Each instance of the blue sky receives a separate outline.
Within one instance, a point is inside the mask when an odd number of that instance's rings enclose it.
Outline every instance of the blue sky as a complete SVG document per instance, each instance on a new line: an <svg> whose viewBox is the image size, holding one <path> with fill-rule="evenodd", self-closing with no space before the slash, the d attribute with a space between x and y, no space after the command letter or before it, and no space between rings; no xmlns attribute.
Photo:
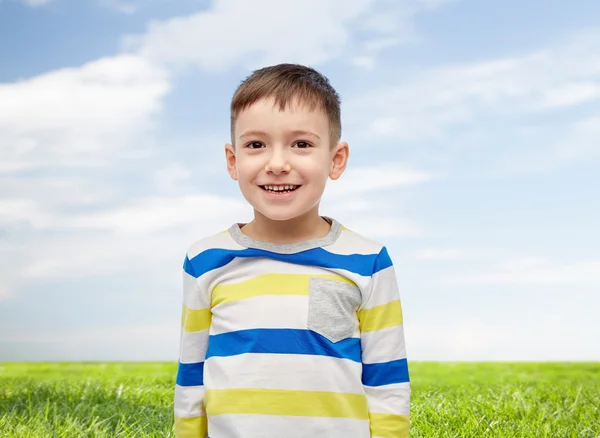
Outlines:
<svg viewBox="0 0 600 438"><path fill-rule="evenodd" d="M225 171L223 146L228 140L228 104L235 87L254 67L281 62L307 63L326 73L343 98L344 139L350 144L351 158L346 175L328 187L321 209L352 229L387 245L396 266L404 305L408 355L414 360L600 360L598 312L600 297L600 3L593 1L484 2L472 0L354 0L250 1L0 0L0 360L177 360L181 296L181 264L188 245L195 240L251 218L251 211Z"/></svg>

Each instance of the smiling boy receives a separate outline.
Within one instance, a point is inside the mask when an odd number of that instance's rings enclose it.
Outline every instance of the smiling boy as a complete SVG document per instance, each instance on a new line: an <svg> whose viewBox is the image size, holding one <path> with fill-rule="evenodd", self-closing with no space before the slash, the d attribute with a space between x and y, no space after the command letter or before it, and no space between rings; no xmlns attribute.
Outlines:
<svg viewBox="0 0 600 438"><path fill-rule="evenodd" d="M320 215L318 206L328 179L337 180L346 168L349 148L341 141L340 99L328 80L315 70L301 65L281 64L254 71L236 90L231 105L231 143L225 146L228 173L238 182L242 194L254 210L254 219L247 224L235 223L226 231L203 239L189 246L183 266L183 312L179 363L175 392L175 430L178 438L227 438L244 437L287 438L314 437L341 438L407 438L409 434L410 388L400 299L394 268L385 246L350 231L334 218Z"/></svg>

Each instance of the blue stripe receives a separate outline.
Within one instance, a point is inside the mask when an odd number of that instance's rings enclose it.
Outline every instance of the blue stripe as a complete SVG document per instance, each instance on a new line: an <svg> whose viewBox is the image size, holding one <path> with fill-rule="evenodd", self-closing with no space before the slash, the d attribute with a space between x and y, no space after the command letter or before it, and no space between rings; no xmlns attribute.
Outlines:
<svg viewBox="0 0 600 438"><path fill-rule="evenodd" d="M176 379L176 383L181 386L198 386L203 385L204 362L192 363L183 363L179 362L177 375Z"/></svg>
<svg viewBox="0 0 600 438"><path fill-rule="evenodd" d="M384 363L367 364L363 364L362 383L367 386L381 386L391 384L402 383L409 382L409 375L407 359L398 360Z"/></svg>
<svg viewBox="0 0 600 438"><path fill-rule="evenodd" d="M393 265L392 261L389 255L386 247L383 247L376 259L374 264L373 273L374 274Z"/></svg>
<svg viewBox="0 0 600 438"><path fill-rule="evenodd" d="M322 336L310 330L284 329L250 329L210 336L206 358L218 356L231 356L249 353L293 354L327 356L361 362L361 350L359 338L350 338L334 343Z"/></svg>
<svg viewBox="0 0 600 438"><path fill-rule="evenodd" d="M183 268L185 272L194 277L196 278L198 277L194 274L193 267L187 254L186 255L183 265Z"/></svg>
<svg viewBox="0 0 600 438"><path fill-rule="evenodd" d="M269 251L258 249L247 248L242 250L216 249L209 249L202 252L191 259L185 258L184 267L186 272L196 278L208 272L225 266L237 257L247 258L252 257L263 257L295 264L337 269L343 269L364 276L371 276L374 268L378 259L382 260L378 263L383 266L388 263L384 256L389 260L386 251L384 255L370 254L358 254L342 255L329 252L321 248L317 248L293 254L281 254Z"/></svg>
<svg viewBox="0 0 600 438"><path fill-rule="evenodd" d="M236 253L242 251L236 250L214 249L209 249L200 253L191 259L186 256L183 268L187 273L196 278L197 278L206 273L225 266L233 260L237 256Z"/></svg>

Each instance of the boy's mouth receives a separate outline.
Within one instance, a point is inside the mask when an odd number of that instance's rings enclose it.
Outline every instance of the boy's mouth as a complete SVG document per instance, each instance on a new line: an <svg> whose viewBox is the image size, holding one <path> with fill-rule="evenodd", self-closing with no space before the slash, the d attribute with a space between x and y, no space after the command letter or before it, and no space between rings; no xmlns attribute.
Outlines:
<svg viewBox="0 0 600 438"><path fill-rule="evenodd" d="M264 190L271 193L289 193L294 191L301 187L300 185L262 185L258 186L260 187Z"/></svg>

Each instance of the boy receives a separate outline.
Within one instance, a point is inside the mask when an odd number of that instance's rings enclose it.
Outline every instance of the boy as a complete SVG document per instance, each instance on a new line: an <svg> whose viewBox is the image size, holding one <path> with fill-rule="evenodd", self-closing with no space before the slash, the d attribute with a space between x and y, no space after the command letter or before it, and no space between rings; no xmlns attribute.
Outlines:
<svg viewBox="0 0 600 438"><path fill-rule="evenodd" d="M254 219L246 224L234 223L228 230L196 242L187 251L183 271L184 288L182 330L175 396L176 437L183 438L226 438L247 437L408 438L410 392L401 307L394 269L386 248L343 227L337 220L319 215L319 203L328 178L339 179L347 164L348 145L341 142L340 99L328 80L313 69L299 65L283 64L256 70L236 90L231 105L231 143L225 146L227 169L254 210Z"/></svg>

